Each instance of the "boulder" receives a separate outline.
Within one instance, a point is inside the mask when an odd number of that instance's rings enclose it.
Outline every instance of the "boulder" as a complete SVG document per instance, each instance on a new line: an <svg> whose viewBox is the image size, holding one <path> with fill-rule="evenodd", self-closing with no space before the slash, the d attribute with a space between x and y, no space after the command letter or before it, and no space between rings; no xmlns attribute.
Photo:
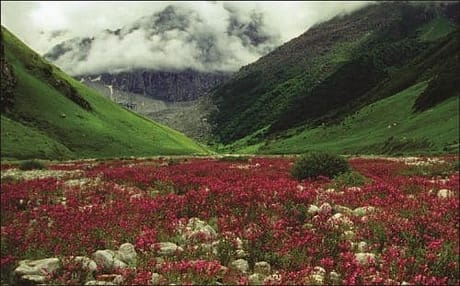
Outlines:
<svg viewBox="0 0 460 286"><path fill-rule="evenodd" d="M255 273L250 275L249 274L248 279L249 285L262 285L264 284L264 280L265 276L259 273Z"/></svg>
<svg viewBox="0 0 460 286"><path fill-rule="evenodd" d="M103 268L106 271L110 272L115 269L122 269L127 267L127 264L120 260L115 257L116 256L116 252L107 249L105 250L97 250L97 251L93 253L92 257L96 264Z"/></svg>
<svg viewBox="0 0 460 286"><path fill-rule="evenodd" d="M347 230L351 230L353 227L353 222L346 216L341 213L337 213L328 219L328 223L334 227L343 229Z"/></svg>
<svg viewBox="0 0 460 286"><path fill-rule="evenodd" d="M163 276L160 274L155 272L153 273L152 273L150 282L151 282L152 285L160 285L162 284Z"/></svg>
<svg viewBox="0 0 460 286"><path fill-rule="evenodd" d="M375 254L371 253L367 253L361 252L355 254L355 259L359 264L364 265L368 265L369 263L373 263L376 262L376 258Z"/></svg>
<svg viewBox="0 0 460 286"><path fill-rule="evenodd" d="M249 269L249 264L247 260L243 259L237 259L231 263L231 266L236 269L243 273L246 273Z"/></svg>
<svg viewBox="0 0 460 286"><path fill-rule="evenodd" d="M89 258L85 256L77 256L73 258L74 261L79 263L82 268L85 269L89 270L90 273L95 272L97 269L97 265L94 261Z"/></svg>
<svg viewBox="0 0 460 286"><path fill-rule="evenodd" d="M57 270L60 268L60 262L58 258L44 258L46 259L34 260L23 260L19 262L19 266L13 271L17 276L22 277L27 275L36 276L44 276ZM31 278L36 278L35 276Z"/></svg>
<svg viewBox="0 0 460 286"><path fill-rule="evenodd" d="M206 241L213 240L217 238L217 232L209 225L205 222L197 218L190 218L185 228L186 229L181 230L183 240L188 242L196 240L200 241L204 240Z"/></svg>
<svg viewBox="0 0 460 286"><path fill-rule="evenodd" d="M130 243L123 243L119 248L119 249L114 257L125 263L129 265L135 265L137 261L137 253L136 253L134 245Z"/></svg>
<svg viewBox="0 0 460 286"><path fill-rule="evenodd" d="M437 197L443 199L454 197L454 193L450 190L446 189L440 189L437 193Z"/></svg>
<svg viewBox="0 0 460 286"><path fill-rule="evenodd" d="M351 215L353 212L350 208L343 206L339 205L335 205L333 208L333 210L337 213L342 213L347 215Z"/></svg>
<svg viewBox="0 0 460 286"><path fill-rule="evenodd" d="M173 256L175 255L183 252L183 248L171 242L161 242L159 243L155 243L153 246L157 253L158 254L162 256Z"/></svg>
<svg viewBox="0 0 460 286"><path fill-rule="evenodd" d="M256 262L254 268L254 272L257 273L261 274L266 276L270 274L271 270L271 267L269 263L264 261L258 261L260 262Z"/></svg>
<svg viewBox="0 0 460 286"><path fill-rule="evenodd" d="M313 204L309 206L307 212L308 214L312 215L316 215L320 210L320 208L315 205L314 206Z"/></svg>
<svg viewBox="0 0 460 286"><path fill-rule="evenodd" d="M371 206L363 206L365 207L360 207L356 208L353 210L353 214L357 216L361 216L361 217L369 214L374 212L375 211L375 207Z"/></svg>

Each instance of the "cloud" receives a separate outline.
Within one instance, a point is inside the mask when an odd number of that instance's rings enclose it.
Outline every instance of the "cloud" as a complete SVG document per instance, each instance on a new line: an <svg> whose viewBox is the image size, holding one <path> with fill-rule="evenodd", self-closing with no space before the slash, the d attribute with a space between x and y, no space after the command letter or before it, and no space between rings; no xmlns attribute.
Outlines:
<svg viewBox="0 0 460 286"><path fill-rule="evenodd" d="M2 2L2 23L38 52L44 54L67 72L74 75L107 72L116 72L138 68L169 70L193 69L204 71L234 71L267 53L282 43L304 32L315 23L326 20L340 13L346 13L366 5L366 2L91 2L80 1L74 2Z"/></svg>

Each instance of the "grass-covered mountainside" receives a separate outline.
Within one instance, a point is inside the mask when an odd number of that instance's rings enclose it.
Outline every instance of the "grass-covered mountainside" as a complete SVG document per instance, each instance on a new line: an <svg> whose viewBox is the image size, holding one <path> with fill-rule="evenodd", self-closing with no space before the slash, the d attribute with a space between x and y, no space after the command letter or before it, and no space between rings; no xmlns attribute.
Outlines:
<svg viewBox="0 0 460 286"><path fill-rule="evenodd" d="M184 135L127 110L100 95L91 89L69 77L59 69L44 60L3 27L1 33L1 159L47 158L51 159L68 158L136 156L185 154L203 154L209 151Z"/></svg>
<svg viewBox="0 0 460 286"><path fill-rule="evenodd" d="M212 117L215 127L216 141L225 145L225 150L241 152L282 153L294 153L317 149L331 149L345 153L452 152L458 149L458 99L459 93L457 76L460 72L460 36L458 28L460 6L458 2L448 4L438 3L405 3L388 2L368 6L349 15L341 16L316 26L250 65L244 67L229 81L214 91L212 96L218 110Z"/></svg>

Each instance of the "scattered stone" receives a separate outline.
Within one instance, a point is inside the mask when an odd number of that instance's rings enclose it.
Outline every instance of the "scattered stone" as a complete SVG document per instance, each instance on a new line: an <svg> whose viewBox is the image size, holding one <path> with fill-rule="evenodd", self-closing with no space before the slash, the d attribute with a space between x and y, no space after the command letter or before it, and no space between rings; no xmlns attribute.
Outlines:
<svg viewBox="0 0 460 286"><path fill-rule="evenodd" d="M254 268L254 273L258 273L266 276L270 274L271 270L271 267L269 263L265 261L258 261L260 262L256 262Z"/></svg>
<svg viewBox="0 0 460 286"><path fill-rule="evenodd" d="M362 241L358 243L357 246L357 251L361 253L365 253L363 252L367 251L367 243L364 241Z"/></svg>
<svg viewBox="0 0 460 286"><path fill-rule="evenodd" d="M60 262L58 258L44 258L46 259L34 260L23 260L19 262L19 265L14 271L15 274L20 277L29 275L36 276L36 275L40 276L44 276L50 273L54 272L60 268Z"/></svg>
<svg viewBox="0 0 460 286"><path fill-rule="evenodd" d="M329 274L329 280L333 283L331 284L338 285L342 283L340 274L336 273L338 272L332 271Z"/></svg>
<svg viewBox="0 0 460 286"><path fill-rule="evenodd" d="M350 208L343 206L339 205L335 205L333 208L334 211L338 213L342 213L347 215L351 215L353 212Z"/></svg>
<svg viewBox="0 0 460 286"><path fill-rule="evenodd" d="M250 275L249 275L248 279L249 281L249 285L263 285L264 278L265 276L259 273L255 273Z"/></svg>
<svg viewBox="0 0 460 286"><path fill-rule="evenodd" d="M308 214L313 215L317 214L320 210L320 208L319 208L315 205L310 205L307 211Z"/></svg>
<svg viewBox="0 0 460 286"><path fill-rule="evenodd" d="M136 265L137 259L137 253L136 253L134 245L130 243L123 243L119 248L119 249L114 257L129 265Z"/></svg>
<svg viewBox="0 0 460 286"><path fill-rule="evenodd" d="M46 278L44 275L24 275L20 277L21 281L20 285L25 284L23 285L38 284L42 284L45 282Z"/></svg>
<svg viewBox="0 0 460 286"><path fill-rule="evenodd" d="M162 284L163 276L160 274L155 272L153 273L152 274L151 279L150 281L152 285L158 285Z"/></svg>
<svg viewBox="0 0 460 286"><path fill-rule="evenodd" d="M328 223L337 228L340 227L340 228L349 230L353 228L353 222L347 217L341 213L337 213L328 219Z"/></svg>
<svg viewBox="0 0 460 286"><path fill-rule="evenodd" d="M369 265L367 264L372 263L376 262L376 258L374 254L372 253L365 253L361 252L355 254L355 258L358 263L362 265Z"/></svg>
<svg viewBox="0 0 460 286"><path fill-rule="evenodd" d="M186 227L185 238L189 240L192 239L192 240L197 238L199 239L203 238L206 240L211 240L216 238L217 236L217 232L209 225L205 222L197 218L190 218L188 223Z"/></svg>
<svg viewBox="0 0 460 286"><path fill-rule="evenodd" d="M318 285L322 285L324 284L326 272L324 268L317 266L315 268L314 266L314 271L307 277L305 282L308 284Z"/></svg>
<svg viewBox="0 0 460 286"><path fill-rule="evenodd" d="M97 250L97 251L93 253L92 257L96 264L100 266L105 270L109 272L110 272L115 269L120 269L127 268L127 264L120 260L116 258L116 254L114 251L106 249L107 250Z"/></svg>
<svg viewBox="0 0 460 286"><path fill-rule="evenodd" d="M171 242L161 242L159 243L155 243L153 246L156 251L157 249L157 253L162 256L173 256L177 254L181 253L184 251L183 248Z"/></svg>
<svg viewBox="0 0 460 286"><path fill-rule="evenodd" d="M97 269L97 265L94 261L89 258L85 256L77 256L73 258L74 261L80 264L80 265L83 269L87 269L91 273L95 272Z"/></svg>
<svg viewBox="0 0 460 286"><path fill-rule="evenodd" d="M91 285L92 286L92 285L103 286L116 285L115 283L108 281L100 281L92 280L87 282L83 285L89 285L87 286Z"/></svg>
<svg viewBox="0 0 460 286"><path fill-rule="evenodd" d="M446 189L440 189L437 193L437 197L443 199L454 197L454 193L450 190Z"/></svg>
<svg viewBox="0 0 460 286"><path fill-rule="evenodd" d="M246 273L249 269L249 265L247 260L243 259L237 259L231 263L231 266L243 273Z"/></svg>
<svg viewBox="0 0 460 286"><path fill-rule="evenodd" d="M375 207L371 206L363 206L365 207L360 207L356 208L353 210L353 214L357 216L361 216L361 217L369 214L374 212L375 211Z"/></svg>

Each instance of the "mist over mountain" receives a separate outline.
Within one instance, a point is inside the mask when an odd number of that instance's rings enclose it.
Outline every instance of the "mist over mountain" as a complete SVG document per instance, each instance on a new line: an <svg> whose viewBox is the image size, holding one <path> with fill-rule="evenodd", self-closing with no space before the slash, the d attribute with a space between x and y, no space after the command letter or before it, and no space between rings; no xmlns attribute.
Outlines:
<svg viewBox="0 0 460 286"><path fill-rule="evenodd" d="M254 60L270 51L281 43L279 35L267 29L265 23L266 19L262 13L253 11L243 17L237 10L224 6L228 18L225 26L217 26L206 20L196 11L184 6L170 5L160 11L141 18L131 24L115 30L106 29L92 37L76 38L70 39L55 46L44 56L73 75L94 74L105 72L114 73L135 69L178 70L190 69L209 72L218 71L236 71L241 65Z"/></svg>

